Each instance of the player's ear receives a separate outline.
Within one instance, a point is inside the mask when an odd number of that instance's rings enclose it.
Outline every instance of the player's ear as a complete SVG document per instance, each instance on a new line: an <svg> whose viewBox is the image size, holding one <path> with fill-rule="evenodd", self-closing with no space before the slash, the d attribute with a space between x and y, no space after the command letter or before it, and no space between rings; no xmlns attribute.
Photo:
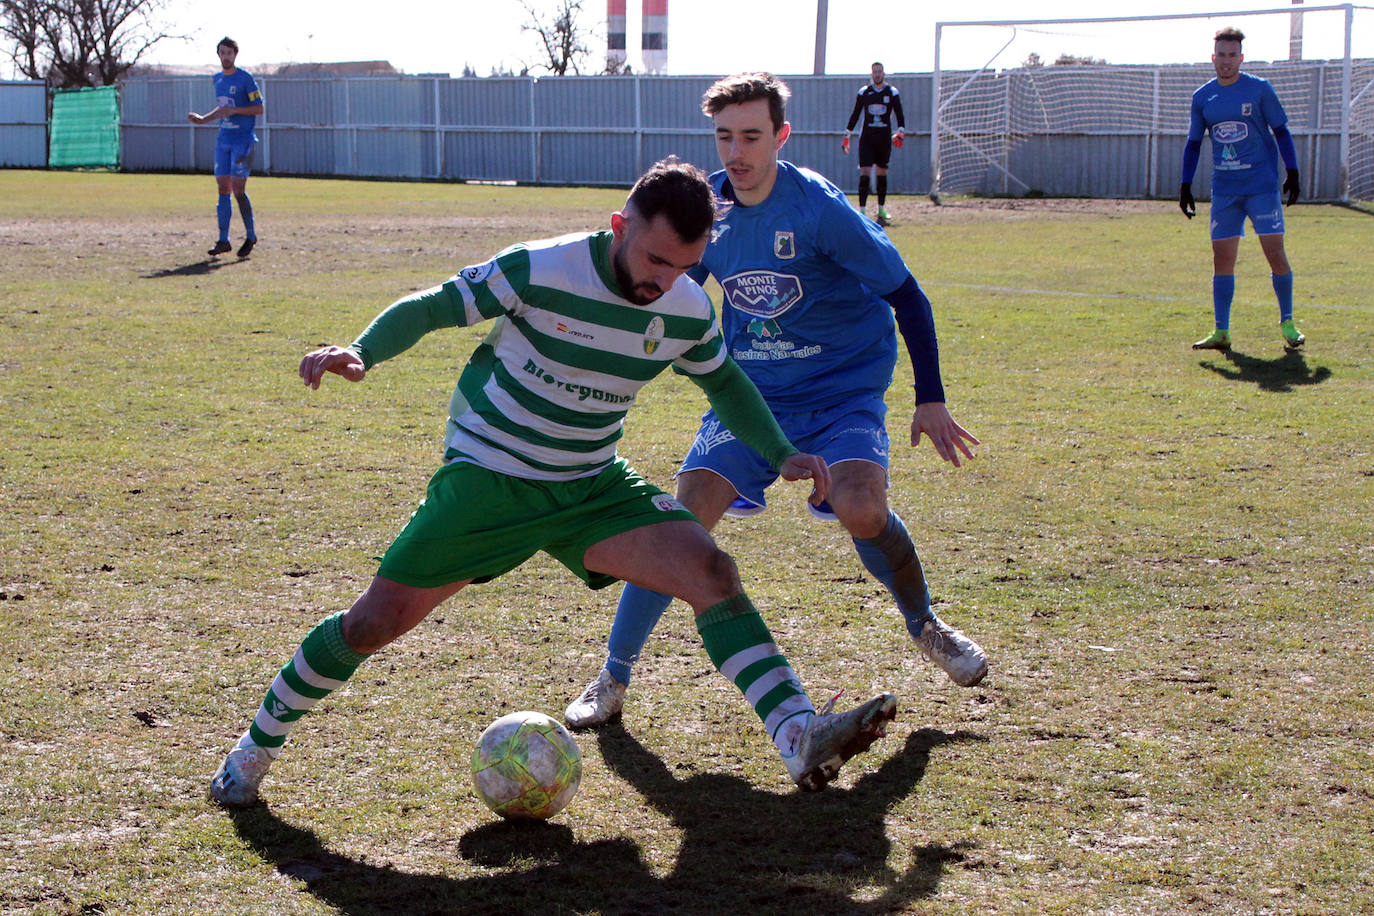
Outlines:
<svg viewBox="0 0 1374 916"><path fill-rule="evenodd" d="M790 135L790 122L785 121L781 128L778 132L775 149L780 149L786 141Z"/></svg>
<svg viewBox="0 0 1374 916"><path fill-rule="evenodd" d="M628 220L623 210L612 213L610 223L613 235L617 239L623 239L627 229Z"/></svg>

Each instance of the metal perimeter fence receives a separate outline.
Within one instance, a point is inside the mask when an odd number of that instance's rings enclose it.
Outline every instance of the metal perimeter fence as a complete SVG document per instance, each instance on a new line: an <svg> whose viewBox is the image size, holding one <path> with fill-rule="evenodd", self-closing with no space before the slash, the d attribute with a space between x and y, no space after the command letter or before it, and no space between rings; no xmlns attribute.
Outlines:
<svg viewBox="0 0 1374 916"><path fill-rule="evenodd" d="M513 182L524 184L629 186L651 163L670 154L712 170L718 162L709 126L698 106L712 76L608 76L472 78L349 76L259 77L266 103L254 171L261 174ZM1144 198L1172 194L1177 187L1188 118L1186 96L1181 104L1160 105L1142 98L1143 108L1158 112L1147 122L1077 132L1052 125L1044 130L1053 155L1022 136L1019 145L1038 160L1033 187L1019 191L1055 196ZM121 84L121 167L136 171L211 171L217 127L189 124L186 113L209 108L214 102L209 76L131 79ZM839 140L865 76L785 76L794 91L788 114L793 131L782 156L823 173L848 190L857 185L856 157L842 153ZM888 189L895 194L926 193L930 188L931 74L897 73L889 79L901 91L908 141L893 153ZM1315 116L1291 116L1290 127L1305 159L1304 199L1330 200L1340 197L1339 171L1330 161L1341 141L1329 112L1298 105ZM7 126L9 87L24 87L28 109L35 84L0 84L0 165L29 165L29 150L17 151L16 129L32 134L35 125ZM1210 65L1158 67L1174 85L1200 85L1213 75ZM1309 69L1313 84L1329 84L1327 71L1340 63L1316 61L1286 65ZM981 193L1000 193L1002 174L992 166ZM1209 157L1205 154L1195 187L1200 195L1208 191ZM1101 82L1084 71L1081 82L1086 104ZM1065 91L1073 92L1076 77L1064 72ZM1139 81L1142 67L1130 68Z"/></svg>

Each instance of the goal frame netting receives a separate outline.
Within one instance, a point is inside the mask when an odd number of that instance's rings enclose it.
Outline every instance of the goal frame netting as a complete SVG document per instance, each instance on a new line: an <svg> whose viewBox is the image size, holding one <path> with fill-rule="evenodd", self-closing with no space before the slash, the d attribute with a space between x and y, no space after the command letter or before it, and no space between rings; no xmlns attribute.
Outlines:
<svg viewBox="0 0 1374 916"><path fill-rule="evenodd" d="M930 195L1025 196L1169 197L1175 194L1192 90L1214 76L1206 51L1209 42L1197 20L1211 19L1242 26L1258 17L1283 17L1293 24L1293 38L1301 45L1301 25L1314 15L1344 19L1341 56L1252 64L1248 37L1245 71L1271 80L1287 109L1304 176L1304 200L1374 201L1374 61L1351 56L1357 10L1363 29L1374 25L1374 5L1347 3L1181 14L1077 18L941 21L936 23L930 110ZM1013 64L1005 53L1018 35L1079 28L1138 29L1168 27L1177 20L1180 47L1200 48L1202 60L1188 63L1118 64L1095 61L1069 67ZM1120 166L1139 172L1129 176L1085 176L1076 189L1072 177L1045 178L1046 162L1100 150L1111 156L1128 137L1132 143ZM974 69L942 69L942 55L952 36L966 38L974 28L987 37L986 62ZM1089 105L1064 115L1046 100L1090 95L1099 86L1098 113ZM1205 191L1211 170L1206 154L1198 182ZM1123 127L1111 114L1124 110L1137 121ZM1284 79L1303 79L1286 99ZM1057 161L1058 172L1072 171L1069 164Z"/></svg>

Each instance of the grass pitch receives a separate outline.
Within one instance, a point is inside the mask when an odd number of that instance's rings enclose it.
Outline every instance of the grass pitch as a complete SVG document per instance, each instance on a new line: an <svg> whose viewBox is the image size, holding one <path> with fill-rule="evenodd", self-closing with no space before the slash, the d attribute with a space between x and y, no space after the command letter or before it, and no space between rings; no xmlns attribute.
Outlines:
<svg viewBox="0 0 1374 916"><path fill-rule="evenodd" d="M1283 354L1264 262L1252 236L1243 242L1230 356L1188 350L1211 326L1206 223L1186 223L1171 203L896 201L891 235L934 300L951 411L985 443L962 471L903 444L911 407L908 366L892 392L893 503L915 535L941 613L988 648L993 672L979 689L958 690L915 654L881 587L866 575L839 529L810 520L799 489L776 488L769 514L717 530L813 698L893 689L901 699L896 727L818 797L795 794L751 710L707 662L685 608L671 610L639 665L622 727L579 739L586 766L580 795L550 824L501 824L472 793L466 764L477 735L497 715L526 707L557 715L597 668L617 592L591 592L547 559L462 594L376 658L302 723L264 786L265 807L230 815L204 800L206 781L305 631L360 592L433 471L454 374L486 327L435 334L355 387L333 377L312 393L294 375L300 355L322 342L346 343L385 305L515 241L605 225L622 192L254 178L250 185L263 242L250 260L204 258L214 230L211 178L0 171L0 400L7 426L0 481L0 913L623 913L1367 913L1374 876L1374 713L1368 670L1374 631L1374 373L1373 222L1367 214L1315 205L1288 211L1305 354ZM688 381L663 377L631 416L623 453L665 487L706 403Z"/></svg>

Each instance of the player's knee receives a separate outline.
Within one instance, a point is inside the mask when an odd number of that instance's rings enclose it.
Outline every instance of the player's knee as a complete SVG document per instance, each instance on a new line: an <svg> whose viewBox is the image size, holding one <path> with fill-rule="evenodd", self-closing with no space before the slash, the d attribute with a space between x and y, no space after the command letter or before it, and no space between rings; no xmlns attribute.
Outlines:
<svg viewBox="0 0 1374 916"><path fill-rule="evenodd" d="M742 586L737 565L730 555L718 547L714 547L705 560L702 579L711 586L713 591L722 591L732 594L738 592Z"/></svg>

